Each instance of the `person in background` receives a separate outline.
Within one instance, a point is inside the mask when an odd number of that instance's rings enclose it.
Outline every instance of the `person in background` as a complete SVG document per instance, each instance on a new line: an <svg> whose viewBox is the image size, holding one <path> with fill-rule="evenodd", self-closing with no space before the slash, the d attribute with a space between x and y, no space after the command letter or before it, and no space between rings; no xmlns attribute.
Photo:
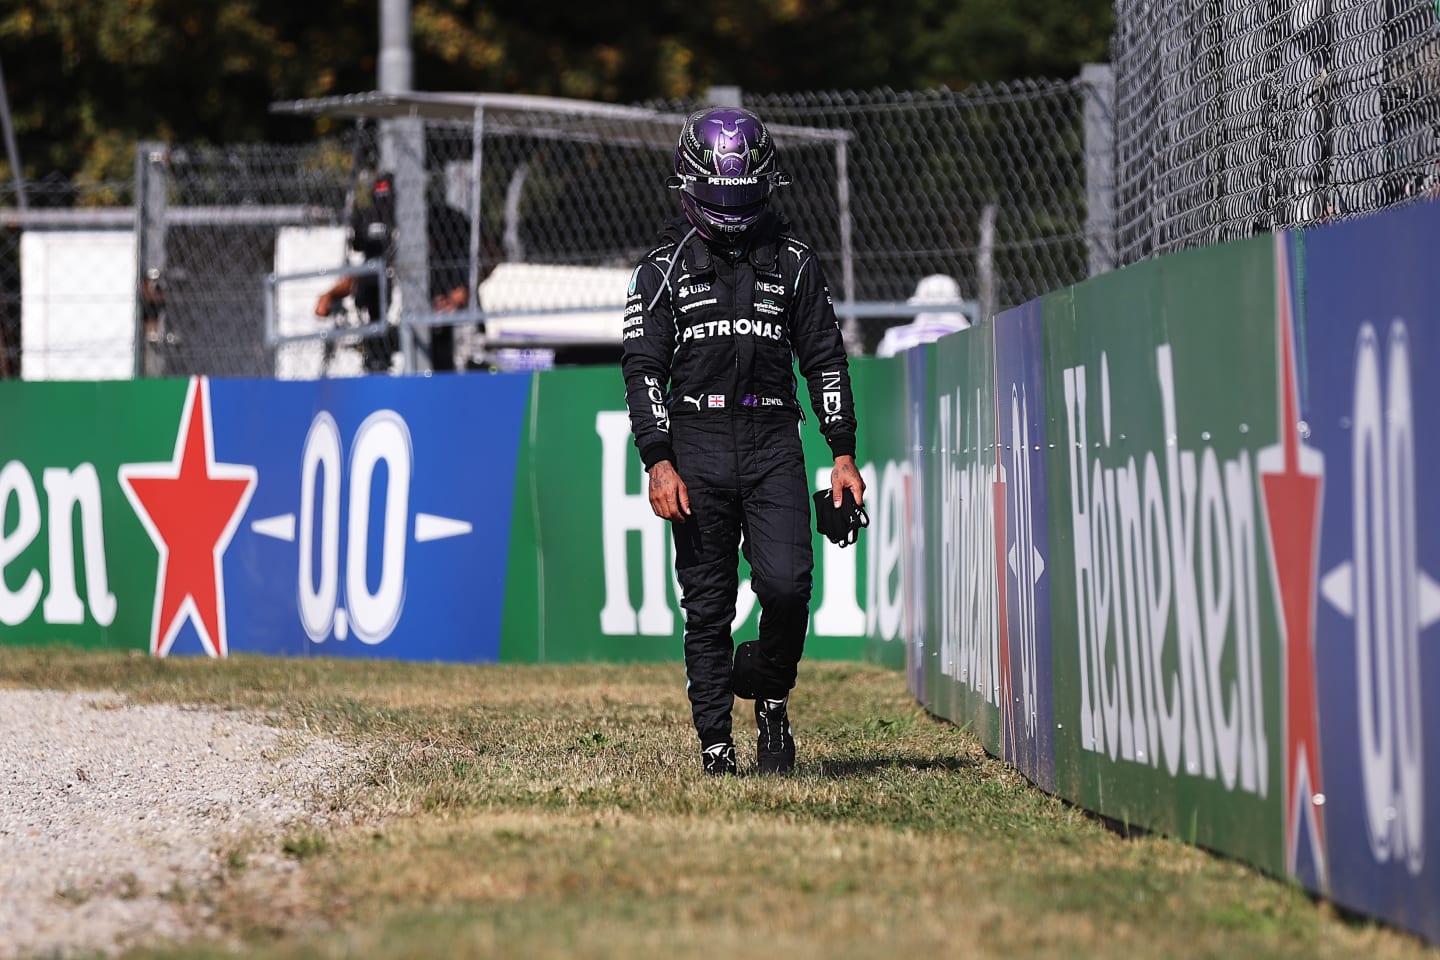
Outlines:
<svg viewBox="0 0 1440 960"><path fill-rule="evenodd" d="M685 609L684 651L690 700L705 773L720 775L738 772L732 732L734 642L731 633L738 593L737 550L744 550L762 611L748 688L755 700L757 767L763 773L787 773L796 760L788 703L807 633L813 569L810 497L798 423L804 416L795 394L792 358L797 358L820 428L834 457L830 486L837 507L845 492L863 502L864 483L854 461L856 421L846 353L821 263L813 250L792 234L788 220L768 207L772 188L783 182L769 130L757 115L738 108L712 108L689 116L681 129L669 185L679 190L683 216L671 221L632 274L623 325L622 366L633 435L648 476L649 501L655 513L672 524L676 567Z"/></svg>
<svg viewBox="0 0 1440 960"><path fill-rule="evenodd" d="M471 301L469 286L469 255L470 221L463 213L442 202L433 203L426 213L430 308L436 314L452 313L468 308ZM353 215L349 242L352 249L367 261L384 260L389 290L396 286L392 262L396 233L393 176L380 173L371 186L369 203L357 207ZM316 300L315 316L328 317L338 311L344 298L352 298L363 325L388 315L388 304L380 304L378 279L372 274L341 277ZM382 335L366 338L362 347L367 372L385 372L391 369L393 355L399 348L398 329L390 325ZM430 369L437 371L453 371L456 367L453 325L435 324L429 328ZM494 267L495 256L482 256L481 281ZM493 243L481 252L490 253Z"/></svg>
<svg viewBox="0 0 1440 960"><path fill-rule="evenodd" d="M914 306L939 305L949 306L955 309L918 312L911 322L890 327L885 332L875 351L878 357L889 357L918 344L933 342L946 334L970 328L969 318L958 309L961 301L960 285L954 278L944 274L932 274L921 279L907 303Z"/></svg>

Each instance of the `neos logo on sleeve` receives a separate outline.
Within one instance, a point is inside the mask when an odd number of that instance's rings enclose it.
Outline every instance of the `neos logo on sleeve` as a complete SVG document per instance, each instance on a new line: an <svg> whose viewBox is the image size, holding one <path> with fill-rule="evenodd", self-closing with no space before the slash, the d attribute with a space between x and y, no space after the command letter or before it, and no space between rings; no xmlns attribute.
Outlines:
<svg viewBox="0 0 1440 960"><path fill-rule="evenodd" d="M822 374L822 404L823 412L828 421L840 414L842 405L840 388L841 384L841 375L839 371L827 371Z"/></svg>
<svg viewBox="0 0 1440 960"><path fill-rule="evenodd" d="M670 428L668 408L665 403L665 396L658 379L652 376L646 376L644 380L647 390L647 397L650 403L652 415L654 416L657 428L668 433Z"/></svg>

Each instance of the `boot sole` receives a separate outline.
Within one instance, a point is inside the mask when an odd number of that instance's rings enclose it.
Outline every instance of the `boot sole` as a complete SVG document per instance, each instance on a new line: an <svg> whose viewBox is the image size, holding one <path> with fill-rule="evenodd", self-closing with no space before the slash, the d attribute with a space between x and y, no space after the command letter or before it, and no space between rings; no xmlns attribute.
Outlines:
<svg viewBox="0 0 1440 960"><path fill-rule="evenodd" d="M757 756L757 767L759 773L768 775L789 773L794 769L794 755L774 754Z"/></svg>

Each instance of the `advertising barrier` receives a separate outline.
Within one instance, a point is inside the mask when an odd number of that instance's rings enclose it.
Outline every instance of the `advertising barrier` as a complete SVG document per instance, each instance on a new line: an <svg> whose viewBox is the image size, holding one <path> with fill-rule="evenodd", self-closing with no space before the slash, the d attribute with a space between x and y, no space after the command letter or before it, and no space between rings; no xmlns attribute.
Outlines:
<svg viewBox="0 0 1440 960"><path fill-rule="evenodd" d="M907 563L906 555L907 531L913 517L918 524L921 513L912 509L912 484L906 426L906 406L895 399L905 397L905 368L897 362L863 360L851 367L862 421L859 436L863 474L867 486L866 501L870 523L851 550L864 571L865 658L897 670L905 666ZM833 549L821 559L828 564L839 551Z"/></svg>
<svg viewBox="0 0 1440 960"><path fill-rule="evenodd" d="M501 659L520 662L675 660L681 656L679 638L683 625L669 525L654 515L648 501L645 476L633 443L620 373L612 367L546 371L534 375L515 485L515 518L501 642ZM867 546L842 548L815 536L816 571L807 657L857 659L866 648ZM829 486L832 458L811 416L800 426L813 487ZM749 568L742 558L734 635L741 640L754 637L760 612L749 584ZM870 364L862 362L852 368L856 392L864 391ZM876 469L862 458L863 470L874 490ZM895 658L904 654L899 644L893 642Z"/></svg>
<svg viewBox="0 0 1440 960"><path fill-rule="evenodd" d="M620 372L609 367L512 374L292 382L207 379L61 384L0 383L0 401L16 420L0 445L0 641L146 649L154 655L246 653L383 657L423 660L545 662L679 660L682 624L668 529L650 510L626 415ZM864 544L844 550L817 537L810 657L854 659L865 649L869 567ZM828 485L831 458L812 420L801 425L815 485ZM736 637L754 636L758 612L743 563ZM860 390L868 364L853 371ZM891 636L892 659L904 648Z"/></svg>
<svg viewBox="0 0 1440 960"><path fill-rule="evenodd" d="M1126 822L1145 823L1274 869L1280 865L1265 842L1274 816L1270 775L1277 706L1264 695L1264 677L1279 675L1278 649L1264 644L1260 625L1275 622L1259 458L1275 437L1272 281L1267 240L1256 239L1156 261L1076 286L1070 297L1047 300L1047 394L1059 425L1054 437L1064 454L1051 464L1050 502L1055 694L1057 775L1067 797Z"/></svg>
<svg viewBox="0 0 1440 960"><path fill-rule="evenodd" d="M5 642L78 644L171 653L384 656L426 660L493 660L497 658L515 462L529 382L523 376L459 380L310 382L180 380L93 384L0 384L0 401L15 419L0 447L0 499L7 521L0 537L0 615ZM485 423L485 442L471 443L462 424Z"/></svg>
<svg viewBox="0 0 1440 960"><path fill-rule="evenodd" d="M976 729L988 747L1043 787L1116 820L1170 833L1292 878L1340 903L1440 940L1440 878L1436 872L1440 748L1425 733L1440 724L1440 668L1434 637L1440 616L1440 514L1425 493L1440 462L1440 436L1422 413L1440 408L1440 394L1424 370L1440 362L1439 284L1423 259L1440 241L1438 208L1426 203L1384 216L1208 248L1150 261L1061 290L896 361L906 372L912 471L929 489L905 547L926 580L925 597L907 593L907 655L915 694L934 712ZM975 361L991 353L993 374Z"/></svg>
<svg viewBox="0 0 1440 960"><path fill-rule="evenodd" d="M993 325L985 324L963 337L945 337L935 344L934 409L927 448L935 453L926 468L927 510L931 519L927 577L927 617L936 628L926 632L934 641L935 654L927 661L925 683L934 709L946 716L964 716L992 754L1000 752L1000 605L997 578L996 497L1003 494L1003 475L995 438L995 394L993 378Z"/></svg>
<svg viewBox="0 0 1440 960"><path fill-rule="evenodd" d="M1440 505L1433 493L1440 479L1439 378L1433 375L1440 358L1440 280L1430 263L1440 241L1440 216L1428 203L1381 217L1306 233L1294 251L1295 273L1302 277L1304 325L1292 348L1300 357L1294 389L1301 417L1284 448L1309 465L1322 503L1318 536L1307 558L1309 611L1314 622L1313 679L1287 670L1285 685L1311 686L1314 700L1302 703L1319 723L1307 731L1319 742L1287 747L1286 758L1325 801L1304 817L1303 791L1286 795L1286 862L1307 865L1307 882L1345 904L1440 940L1440 632Z"/></svg>
<svg viewBox="0 0 1440 960"><path fill-rule="evenodd" d="M997 639L1000 650L1000 691L1001 757L1008 760L1036 784L1050 791L1055 790L1050 587L1052 577L1046 577L1047 559L1051 555L1047 490L1050 427L1046 415L1041 301L1034 301L1003 314L993 326L999 460L996 512L997 580Z"/></svg>

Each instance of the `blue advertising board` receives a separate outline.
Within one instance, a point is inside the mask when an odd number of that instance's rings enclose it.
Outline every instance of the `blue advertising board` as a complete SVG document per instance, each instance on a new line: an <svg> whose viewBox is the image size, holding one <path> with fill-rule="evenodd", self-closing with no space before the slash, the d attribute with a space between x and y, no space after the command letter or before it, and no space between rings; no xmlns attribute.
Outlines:
<svg viewBox="0 0 1440 960"><path fill-rule="evenodd" d="M224 559L223 578L231 625L231 653L384 657L419 660L496 661L498 656L515 465L531 378L524 374L304 382L211 380L214 460L253 468L257 482ZM187 625L170 648L175 653L202 653L201 641Z"/></svg>
<svg viewBox="0 0 1440 960"><path fill-rule="evenodd" d="M905 392L904 399L910 444L905 503L905 530L903 556L904 581L907 591L905 625L906 664L907 687L920 703L929 704L926 673L927 649L926 639L927 595L931 595L930 576L933 568L927 561L927 518L934 515L927 497L926 477L932 460L927 447L920 439L929 437L929 416L934 348L929 344L922 344L904 351L902 356L905 367Z"/></svg>
<svg viewBox="0 0 1440 960"><path fill-rule="evenodd" d="M1386 918L1437 940L1440 934L1440 771L1435 744L1423 741L1440 733L1440 548L1440 502L1431 494L1440 480L1440 435L1434 428L1435 411L1440 410L1440 381L1424 363L1440 355L1440 277L1433 268L1434 251L1440 248L1440 211L1430 203L1374 217L1306 232L1298 239L1304 254L1291 258L1303 275L1303 365L1309 375L1301 406L1311 445L1323 455L1323 516L1317 570L1316 663L1324 802L1318 885L1339 902Z"/></svg>
<svg viewBox="0 0 1440 960"><path fill-rule="evenodd" d="M1040 299L997 315L995 322L995 379L998 403L997 430L1005 470L1004 549L1005 634L999 641L1009 649L1002 661L1002 745L1005 757L1032 781L1050 792L1055 789L1053 744L1054 708L1051 685L1050 601L1046 562L1049 553L1046 455L1048 447L1041 329L1042 308Z"/></svg>

